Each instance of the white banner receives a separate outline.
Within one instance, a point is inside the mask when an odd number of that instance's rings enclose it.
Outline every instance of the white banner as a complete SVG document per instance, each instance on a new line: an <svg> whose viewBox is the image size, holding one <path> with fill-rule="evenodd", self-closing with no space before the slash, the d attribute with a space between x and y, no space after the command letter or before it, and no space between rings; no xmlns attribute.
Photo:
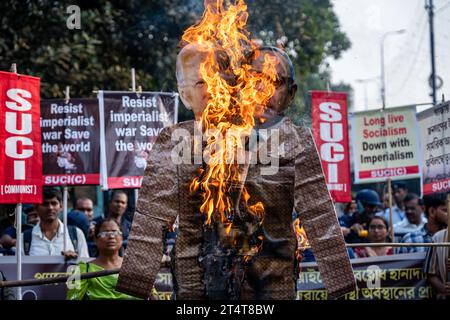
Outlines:
<svg viewBox="0 0 450 320"><path fill-rule="evenodd" d="M417 117L419 125L422 144L422 149L423 159L422 163L423 177L422 181L423 185L423 194L429 194L443 192L450 190L450 101L448 101L419 113Z"/></svg>
<svg viewBox="0 0 450 320"><path fill-rule="evenodd" d="M352 119L353 143L353 155L355 170L355 183L368 183L385 181L389 178L396 180L420 177L420 168L419 137L416 118L415 106L394 108L393 109L366 111L353 114Z"/></svg>

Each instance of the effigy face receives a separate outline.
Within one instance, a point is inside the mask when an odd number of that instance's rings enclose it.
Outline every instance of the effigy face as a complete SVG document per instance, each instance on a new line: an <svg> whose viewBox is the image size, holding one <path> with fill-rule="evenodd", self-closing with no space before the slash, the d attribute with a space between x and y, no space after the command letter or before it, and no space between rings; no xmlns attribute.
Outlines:
<svg viewBox="0 0 450 320"><path fill-rule="evenodd" d="M178 90L182 101L187 108L193 111L197 118L199 117L205 109L209 99L206 83L203 78L200 71L201 65L207 61L213 53L212 50L198 44L190 44L182 49L177 58L177 73L176 71Z"/></svg>

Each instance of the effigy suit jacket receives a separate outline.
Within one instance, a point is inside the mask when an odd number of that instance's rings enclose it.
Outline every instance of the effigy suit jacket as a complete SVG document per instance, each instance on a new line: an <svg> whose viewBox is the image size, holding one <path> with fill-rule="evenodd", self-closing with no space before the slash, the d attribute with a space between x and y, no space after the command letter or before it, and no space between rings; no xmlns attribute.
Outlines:
<svg viewBox="0 0 450 320"><path fill-rule="evenodd" d="M284 152L280 158L277 173L268 175L261 174L261 168L271 166L258 163L249 165L245 185L253 202L261 201L265 208L263 227L265 236L260 254L253 258L246 272L241 299L294 299L296 291L294 271L294 255L296 247L296 239L292 226L292 212L296 211L301 219L318 265L322 280L328 292L328 298L336 298L355 289L355 282L351 265L331 198L326 185L319 157L309 128L296 127L288 118L282 118L276 126ZM127 248L119 276L116 290L142 298L149 298L163 255L163 227L179 215L179 230L175 246L174 281L177 299L205 299L205 286L203 282L203 270L198 261L201 248L203 218L199 212L201 198L190 195L189 186L198 173L199 164L175 164L170 156L180 140L171 138L176 129L181 129L193 136L195 121L186 121L162 130L151 152L139 196Z"/></svg>

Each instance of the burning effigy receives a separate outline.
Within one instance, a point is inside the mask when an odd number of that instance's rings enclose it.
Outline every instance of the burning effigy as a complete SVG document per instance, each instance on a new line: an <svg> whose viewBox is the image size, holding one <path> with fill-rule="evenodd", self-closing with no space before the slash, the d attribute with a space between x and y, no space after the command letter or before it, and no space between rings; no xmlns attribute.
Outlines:
<svg viewBox="0 0 450 320"><path fill-rule="evenodd" d="M306 236L313 251L330 298L335 298L355 289L353 274L344 241L324 178L319 157L309 129L297 127L287 118L267 107L283 78L279 76L277 55L264 53L252 39L246 29L248 14L244 0L227 3L223 0L206 0L202 19L184 32L177 61L177 79L180 96L185 105L193 110L196 120L179 123L162 131L150 154L119 279L117 290L143 298L149 298L160 265L165 225L179 216L179 230L174 251L173 263L174 283L177 299L295 299L295 277L296 233L292 226L292 211L300 216L305 231L300 238L304 245Z"/></svg>

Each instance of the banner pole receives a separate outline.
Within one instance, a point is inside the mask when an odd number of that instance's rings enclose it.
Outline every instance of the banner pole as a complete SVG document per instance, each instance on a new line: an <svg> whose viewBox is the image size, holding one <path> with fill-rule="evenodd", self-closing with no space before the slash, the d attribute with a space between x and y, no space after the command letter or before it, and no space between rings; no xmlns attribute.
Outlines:
<svg viewBox="0 0 450 320"><path fill-rule="evenodd" d="M22 203L17 203L15 211L16 233L16 264L17 280L20 281L22 280L22 245L23 247L22 238ZM22 288L17 286L16 297L17 300L22 300ZM12 63L10 71L13 73L17 74L17 67L16 63Z"/></svg>
<svg viewBox="0 0 450 320"><path fill-rule="evenodd" d="M135 72L135 68L131 68L131 78L132 86L131 90L132 92L136 92L136 81Z"/></svg>
<svg viewBox="0 0 450 320"><path fill-rule="evenodd" d="M68 190L67 186L63 186L63 221L64 229L63 238L64 236L63 251L65 252L67 251L68 243L68 235L67 212L68 194ZM74 251L76 251L76 248L74 248Z"/></svg>
<svg viewBox="0 0 450 320"><path fill-rule="evenodd" d="M394 237L393 218L393 213L392 206L393 208L392 201L392 192L391 177L387 178L389 201L389 225L390 229L391 241L393 242L395 241Z"/></svg>
<svg viewBox="0 0 450 320"><path fill-rule="evenodd" d="M450 193L447 193L447 233L446 242L450 242ZM446 273L446 279L447 285L449 284L450 280L450 247L446 250L448 250L447 262L446 264L447 268Z"/></svg>
<svg viewBox="0 0 450 320"><path fill-rule="evenodd" d="M17 280L20 281L22 280L22 245L23 247L22 240L22 203L18 203L16 207L15 213L16 215L16 248L17 270ZM17 294L16 299L18 300L22 300L22 289L21 287L17 287Z"/></svg>
<svg viewBox="0 0 450 320"><path fill-rule="evenodd" d="M132 92L136 92L136 83L135 68L131 68L131 79L132 85L131 90ZM134 189L135 205L135 209L136 211L138 200L138 188L136 188L137 189ZM138 91L142 92L142 90L143 89L139 88L140 90Z"/></svg>
<svg viewBox="0 0 450 320"><path fill-rule="evenodd" d="M64 229L63 238L64 236L63 242L63 251L66 252L68 247L68 220L67 216L68 194L68 189L67 185L63 185L63 221ZM65 91L65 104L69 103L70 97L70 86L66 86ZM76 248L74 248L74 251L76 251Z"/></svg>
<svg viewBox="0 0 450 320"><path fill-rule="evenodd" d="M446 242L450 242L450 210L450 193L447 193L447 220L448 218L447 225L447 237ZM449 256L450 258L450 255Z"/></svg>

